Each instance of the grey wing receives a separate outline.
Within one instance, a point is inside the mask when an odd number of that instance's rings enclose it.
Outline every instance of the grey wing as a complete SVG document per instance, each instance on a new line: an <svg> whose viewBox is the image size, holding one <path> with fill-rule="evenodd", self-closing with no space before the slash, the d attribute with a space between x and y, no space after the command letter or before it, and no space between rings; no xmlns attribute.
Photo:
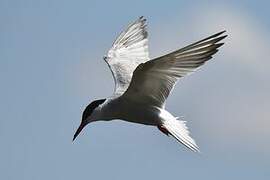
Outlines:
<svg viewBox="0 0 270 180"><path fill-rule="evenodd" d="M146 26L146 19L140 16L140 18L128 26L127 29L120 34L113 44L111 49L109 50L107 55L104 59L107 63L113 75L115 83L115 87L114 94L120 95L125 92L129 85L134 71L138 65L145 62L149 60L148 51L148 44Z"/></svg>
<svg viewBox="0 0 270 180"><path fill-rule="evenodd" d="M139 65L136 69L133 75L132 80L128 89L123 95L127 98L160 107L164 107L165 101L167 98L178 79L196 70L207 61L211 59L214 54L218 51L218 48L224 43L217 43L226 37L226 35L220 36L226 31L223 31L190 45L166 55L149 61L145 63Z"/></svg>

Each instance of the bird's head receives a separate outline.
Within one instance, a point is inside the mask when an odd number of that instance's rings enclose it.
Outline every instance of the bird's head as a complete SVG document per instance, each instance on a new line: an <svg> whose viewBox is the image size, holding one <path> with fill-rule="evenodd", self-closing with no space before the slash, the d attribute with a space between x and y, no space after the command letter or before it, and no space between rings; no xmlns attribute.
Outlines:
<svg viewBox="0 0 270 180"><path fill-rule="evenodd" d="M96 100L90 103L85 109L82 115L82 120L80 125L74 135L73 140L73 142L82 130L87 124L96 120L96 117L94 117L95 113L93 112L97 111L98 107L107 99L99 99L101 100Z"/></svg>

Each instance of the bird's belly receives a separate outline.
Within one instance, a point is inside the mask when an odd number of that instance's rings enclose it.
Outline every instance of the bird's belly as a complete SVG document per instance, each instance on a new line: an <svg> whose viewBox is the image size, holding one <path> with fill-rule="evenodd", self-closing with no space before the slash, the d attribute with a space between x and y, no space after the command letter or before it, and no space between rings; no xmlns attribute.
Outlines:
<svg viewBox="0 0 270 180"><path fill-rule="evenodd" d="M137 123L147 125L151 125L155 126L160 125L162 121L161 120L160 115L159 117L160 112L159 108L152 107L138 106L134 107L125 106L124 108L123 106L123 111L121 111L119 119L122 119L129 122Z"/></svg>

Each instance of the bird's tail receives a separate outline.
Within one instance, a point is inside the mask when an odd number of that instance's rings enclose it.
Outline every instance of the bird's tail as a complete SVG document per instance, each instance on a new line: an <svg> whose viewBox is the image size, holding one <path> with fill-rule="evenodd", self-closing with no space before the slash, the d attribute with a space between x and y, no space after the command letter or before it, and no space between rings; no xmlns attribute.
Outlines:
<svg viewBox="0 0 270 180"><path fill-rule="evenodd" d="M178 141L184 145L191 150L195 152L199 152L199 148L196 143L191 137L187 127L185 123L187 122L180 120L178 120L178 117L177 117L174 119L167 120L162 124L162 128L165 128L168 132L168 134L172 136Z"/></svg>

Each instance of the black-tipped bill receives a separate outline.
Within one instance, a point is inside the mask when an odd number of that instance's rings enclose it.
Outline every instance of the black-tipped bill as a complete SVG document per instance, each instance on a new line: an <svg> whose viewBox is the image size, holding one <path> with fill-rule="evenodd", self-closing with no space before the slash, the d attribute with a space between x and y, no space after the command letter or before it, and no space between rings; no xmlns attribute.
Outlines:
<svg viewBox="0 0 270 180"><path fill-rule="evenodd" d="M73 140L74 141L78 135L79 135L82 130L86 125L86 124L82 122L77 130L74 135Z"/></svg>

